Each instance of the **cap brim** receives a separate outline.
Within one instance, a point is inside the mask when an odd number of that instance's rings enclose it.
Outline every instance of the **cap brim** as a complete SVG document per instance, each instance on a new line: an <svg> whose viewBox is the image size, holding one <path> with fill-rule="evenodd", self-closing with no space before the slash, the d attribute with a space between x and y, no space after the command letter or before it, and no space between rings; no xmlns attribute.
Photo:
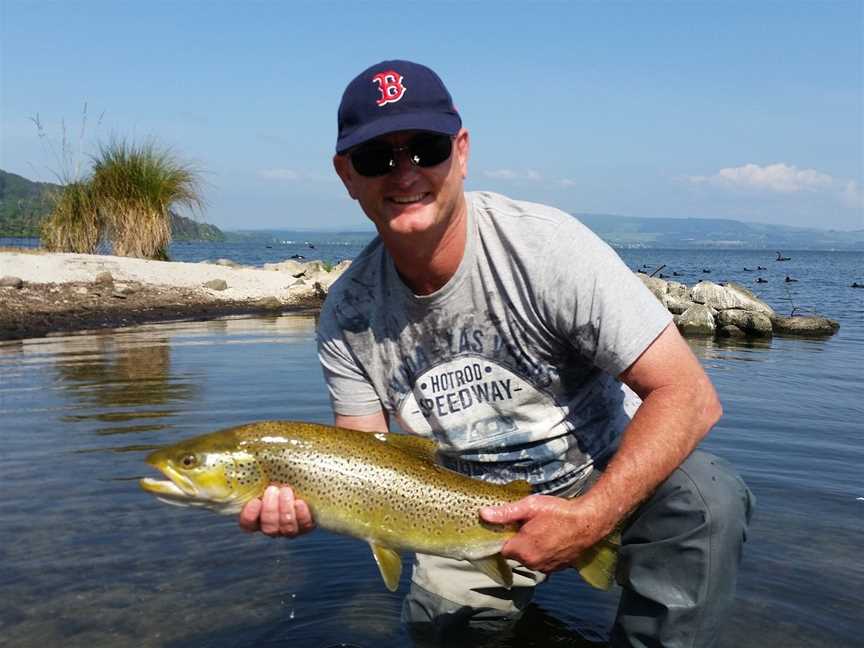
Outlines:
<svg viewBox="0 0 864 648"><path fill-rule="evenodd" d="M440 133L452 136L459 132L462 124L459 114L443 114L439 112L433 113L414 113L389 115L369 123L354 131L349 135L337 141L336 152L341 155L351 148L380 136L395 132L410 130L416 130Z"/></svg>

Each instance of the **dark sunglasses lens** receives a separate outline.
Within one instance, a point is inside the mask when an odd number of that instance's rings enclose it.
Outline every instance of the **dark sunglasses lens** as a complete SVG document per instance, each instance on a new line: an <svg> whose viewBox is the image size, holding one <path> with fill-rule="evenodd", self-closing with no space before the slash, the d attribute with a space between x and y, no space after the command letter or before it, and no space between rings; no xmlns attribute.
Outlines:
<svg viewBox="0 0 864 648"><path fill-rule="evenodd" d="M452 150L452 141L450 137L446 135L428 134L423 135L419 135L412 139L408 146L412 161L418 166L423 167L430 167L435 166L445 161L450 157Z"/></svg>
<svg viewBox="0 0 864 648"><path fill-rule="evenodd" d="M356 171L360 174L367 177L374 177L384 175L391 171L394 166L394 160L392 148L388 146L371 145L359 148L350 154L351 161Z"/></svg>
<svg viewBox="0 0 864 648"><path fill-rule="evenodd" d="M412 163L420 167L430 167L435 166L447 160L452 152L452 141L449 136L436 134L420 134L411 139L407 145L408 153ZM390 146L376 143L362 146L350 153L350 158L355 170L361 175L368 177L377 177L387 174L396 166L394 149Z"/></svg>

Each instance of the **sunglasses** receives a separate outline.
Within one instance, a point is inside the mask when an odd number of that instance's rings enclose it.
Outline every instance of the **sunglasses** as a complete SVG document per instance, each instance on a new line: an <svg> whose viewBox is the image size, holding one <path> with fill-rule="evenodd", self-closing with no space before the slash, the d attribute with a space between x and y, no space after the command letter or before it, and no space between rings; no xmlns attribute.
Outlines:
<svg viewBox="0 0 864 648"><path fill-rule="evenodd" d="M397 167L396 155L397 151L407 151L409 160L413 165L423 168L433 167L445 161L452 155L452 138L447 135L431 133L421 133L414 136L405 146L395 147L381 141L374 141L360 146L349 153L352 164L357 173L366 177L379 177L387 174Z"/></svg>

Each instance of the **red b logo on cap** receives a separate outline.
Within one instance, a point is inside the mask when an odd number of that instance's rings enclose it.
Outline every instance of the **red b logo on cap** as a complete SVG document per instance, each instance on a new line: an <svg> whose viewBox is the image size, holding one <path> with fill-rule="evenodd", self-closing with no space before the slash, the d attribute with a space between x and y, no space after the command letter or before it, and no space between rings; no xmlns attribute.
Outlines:
<svg viewBox="0 0 864 648"><path fill-rule="evenodd" d="M381 97L376 103L379 107L399 101L402 97L406 89L402 82L403 77L395 71L390 70L376 74L373 78L373 82L377 82Z"/></svg>

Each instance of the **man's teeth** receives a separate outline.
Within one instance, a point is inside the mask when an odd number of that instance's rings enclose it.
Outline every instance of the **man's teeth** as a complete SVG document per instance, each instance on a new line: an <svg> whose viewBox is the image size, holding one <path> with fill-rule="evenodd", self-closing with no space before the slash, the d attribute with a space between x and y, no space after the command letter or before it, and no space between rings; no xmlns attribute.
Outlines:
<svg viewBox="0 0 864 648"><path fill-rule="evenodd" d="M400 204L405 204L419 201L423 199L424 194L416 194L418 195L399 197L392 197L393 201Z"/></svg>

